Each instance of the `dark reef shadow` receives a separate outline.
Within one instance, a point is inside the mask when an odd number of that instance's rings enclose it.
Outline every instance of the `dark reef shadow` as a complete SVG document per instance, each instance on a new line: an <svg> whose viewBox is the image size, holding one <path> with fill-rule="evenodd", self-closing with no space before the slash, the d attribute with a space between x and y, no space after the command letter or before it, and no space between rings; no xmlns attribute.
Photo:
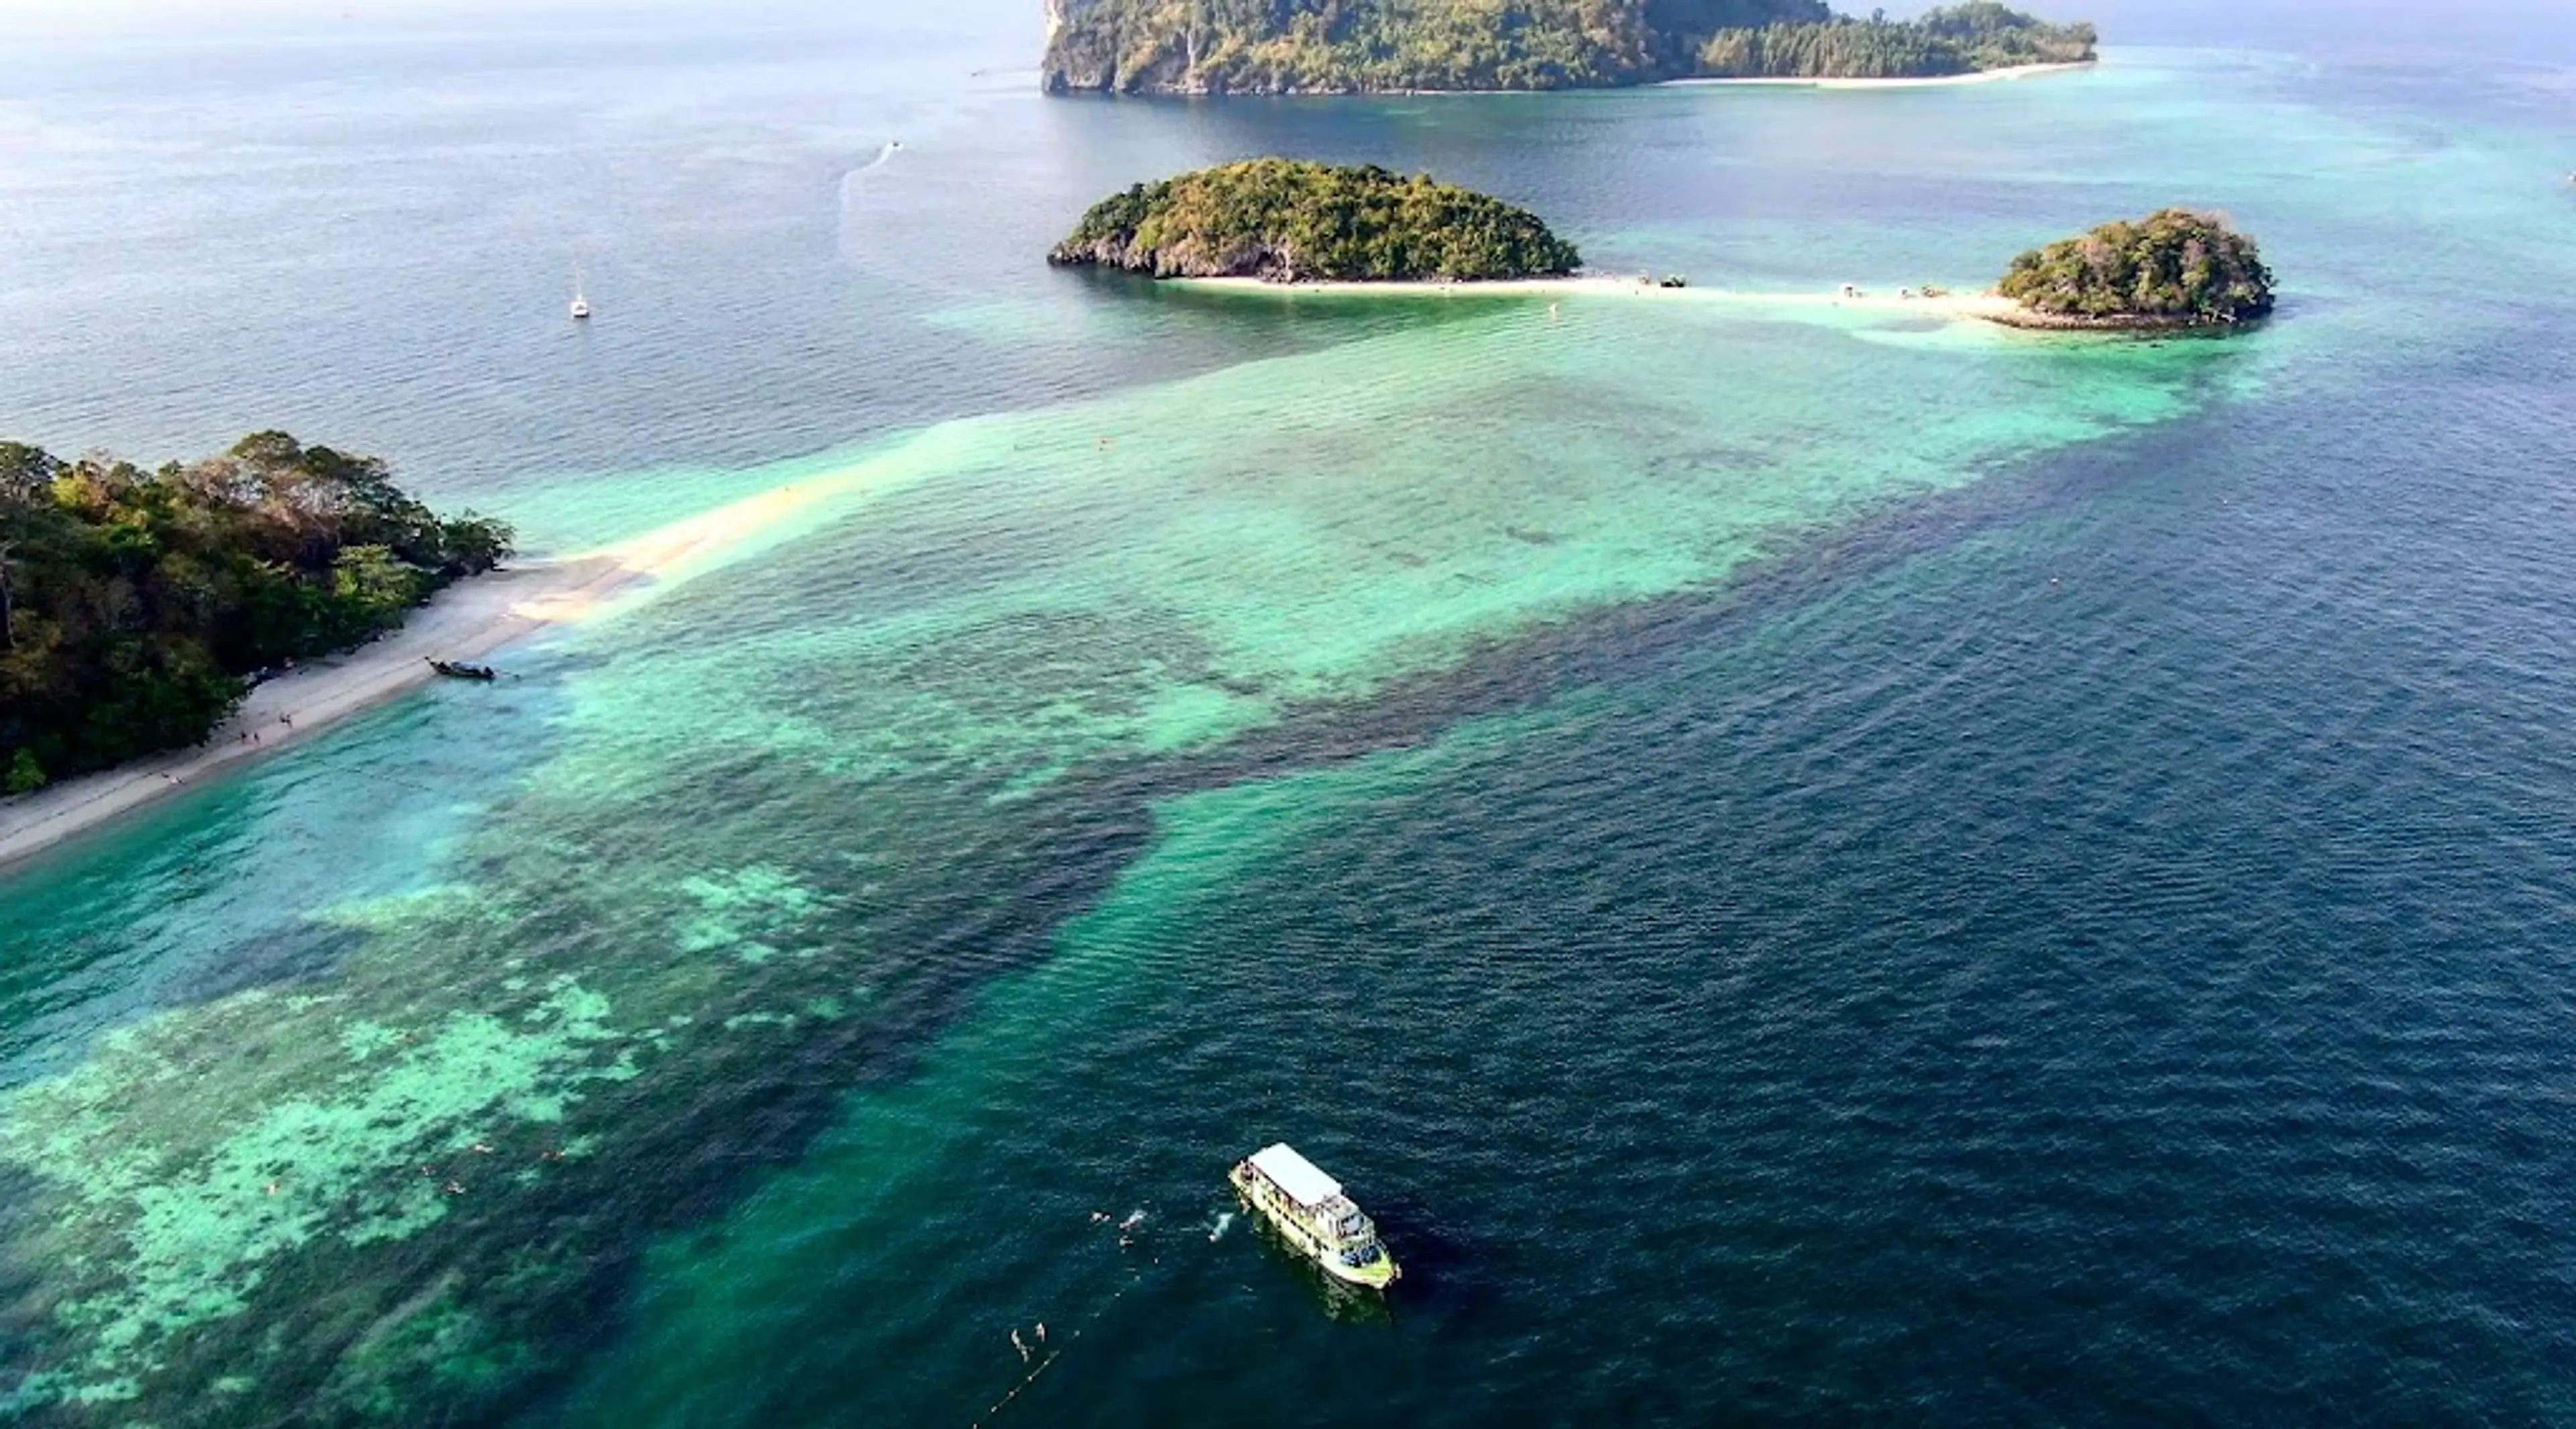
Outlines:
<svg viewBox="0 0 2576 1429"><path fill-rule="evenodd" d="M614 1249L593 1256L576 1297L588 1316L553 1343L519 1402L533 1407L514 1422L549 1423L588 1346L607 1345L624 1331L625 1282L648 1241L725 1213L776 1167L795 1162L840 1115L851 1092L908 1077L934 1042L977 1005L992 978L1034 966L1052 955L1061 928L1093 907L1153 844L1156 806L1174 798L1351 763L1394 750L1428 746L1464 721L1535 707L1579 689L1651 679L1705 648L1981 534L2079 504L2095 493L2171 463L2230 417L2215 401L2193 416L2030 458L2005 459L1964 486L1895 501L1849 522L1790 536L1728 579L1482 642L1449 669L1390 683L1358 707L1321 701L1284 710L1277 721L1214 750L1182 757L1133 755L1094 761L1018 812L1035 822L1025 841L1048 855L1028 862L979 918L910 928L931 975L907 984L869 1017L831 1024L768 1067L758 1088L648 1110L660 1122L652 1139L680 1161L678 1197L629 1208ZM1419 1201L1399 1196L1378 1209L1389 1224L1404 1225L1408 1272L1443 1299L1475 1301L1473 1247L1449 1244Z"/></svg>

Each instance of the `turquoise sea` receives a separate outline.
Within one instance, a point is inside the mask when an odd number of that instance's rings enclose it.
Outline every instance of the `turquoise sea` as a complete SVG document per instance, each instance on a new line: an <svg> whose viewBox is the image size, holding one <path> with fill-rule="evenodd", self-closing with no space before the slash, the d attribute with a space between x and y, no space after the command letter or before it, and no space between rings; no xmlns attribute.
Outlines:
<svg viewBox="0 0 2576 1429"><path fill-rule="evenodd" d="M0 1416L35 1424L2531 1424L2576 1422L2576 724L2576 43L2550 25L2143 11L2097 73L1902 94L1714 91L1220 103L1045 100L1034 91L1035 5L974 0L950 15L536 8L501 19L295 21L33 42L0 91L0 436L160 460L270 426L385 457L436 499L517 518L534 553L581 550L789 483L820 483L794 520L627 611L506 652L501 685L431 689L0 878ZM1802 304L1207 294L1047 270L1037 257L1095 197L1141 178L1264 151L1428 169L1544 212L1600 266L1768 292L1986 281L2022 246L2175 201L2230 211L2285 278L2281 318L2229 341L2057 339ZM1386 1302L1344 1297L1228 1214L1227 1166L1287 1138L1350 1184L1408 1269ZM600 316L562 316L576 266Z"/></svg>

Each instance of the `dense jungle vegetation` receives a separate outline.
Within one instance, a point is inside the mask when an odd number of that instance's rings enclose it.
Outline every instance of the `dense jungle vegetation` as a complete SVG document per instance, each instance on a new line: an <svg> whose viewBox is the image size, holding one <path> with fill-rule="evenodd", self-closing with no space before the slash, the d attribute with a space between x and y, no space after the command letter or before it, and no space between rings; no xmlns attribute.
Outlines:
<svg viewBox="0 0 2576 1429"><path fill-rule="evenodd" d="M1058 265L1097 265L1168 277L1249 276L1278 281L1489 280L1570 273L1581 257L1534 215L1482 194L1375 167L1349 167L1267 158L1220 166L1129 189L1098 204L1049 256Z"/></svg>
<svg viewBox="0 0 2576 1429"><path fill-rule="evenodd" d="M2108 222L2083 235L2020 254L1998 286L1998 291L2036 312L2056 317L2161 326L2234 324L2267 316L2274 308L2273 276L2262 262L2256 240L2235 230L2224 216L2171 207L2140 220Z"/></svg>
<svg viewBox="0 0 2576 1429"><path fill-rule="evenodd" d="M394 484L384 463L268 432L248 437L220 457L148 471L105 455L63 460L33 446L0 441L0 792L15 794L142 755L198 743L238 705L254 671L349 647L397 625L441 586L493 568L513 552L509 526L474 514L443 519Z"/></svg>
<svg viewBox="0 0 2576 1429"><path fill-rule="evenodd" d="M1719 31L1701 50L1698 74L1705 77L1887 78L1939 77L2033 64L2081 62L2095 58L2096 32L2090 24L2052 25L1988 0L1932 10L1915 21L1837 18L1820 23L1783 23Z"/></svg>
<svg viewBox="0 0 2576 1429"><path fill-rule="evenodd" d="M1931 12L1916 21L1839 18L1820 0L1059 0L1053 5L1044 78L1048 88L1126 92L1356 92L1607 87L1694 76L1939 76L2022 63L2092 58L2095 33L2090 25L2053 26L1985 0Z"/></svg>

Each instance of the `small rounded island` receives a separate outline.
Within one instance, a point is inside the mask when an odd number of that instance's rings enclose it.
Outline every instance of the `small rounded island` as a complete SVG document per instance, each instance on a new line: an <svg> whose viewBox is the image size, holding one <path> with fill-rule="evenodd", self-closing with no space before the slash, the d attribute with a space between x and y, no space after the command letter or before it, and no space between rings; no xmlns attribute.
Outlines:
<svg viewBox="0 0 2576 1429"><path fill-rule="evenodd" d="M2224 215L2170 207L2140 220L2107 222L2085 234L2020 254L1998 285L1997 293L2018 306L1993 318L2011 325L2054 329L2159 331L2233 328L2268 317L2274 309L2273 276L2263 263L2255 239L2236 230Z"/></svg>
<svg viewBox="0 0 2576 1429"><path fill-rule="evenodd" d="M1474 282L1565 276L1580 266L1580 255L1533 214L1481 193L1379 168L1263 158L1214 167L1130 189L1091 208L1071 235L1048 254L1053 265L1102 267L1164 278L1256 278L1272 282Z"/></svg>

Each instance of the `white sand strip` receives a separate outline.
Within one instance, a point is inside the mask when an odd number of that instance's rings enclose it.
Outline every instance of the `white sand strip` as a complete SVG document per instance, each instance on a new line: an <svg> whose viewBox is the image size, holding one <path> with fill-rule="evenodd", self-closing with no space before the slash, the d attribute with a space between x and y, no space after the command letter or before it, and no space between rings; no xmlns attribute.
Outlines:
<svg viewBox="0 0 2576 1429"><path fill-rule="evenodd" d="M0 803L0 867L24 859L235 765L269 753L438 678L428 660L472 661L551 625L589 620L662 583L681 579L735 551L831 493L856 486L849 478L828 478L766 492L591 554L525 565L461 582L412 615L401 629L353 652L312 663L255 688L236 715L195 749L155 757Z"/></svg>
<svg viewBox="0 0 2576 1429"><path fill-rule="evenodd" d="M1888 90L1945 87L2006 81L2095 68L2096 60L2006 67L1958 75L1908 78L1829 78L1781 77L1689 78L1667 81L1661 87L1755 87L1836 90Z"/></svg>
<svg viewBox="0 0 2576 1429"><path fill-rule="evenodd" d="M1467 282L1324 282L1284 284L1253 278L1193 278L1165 280L1191 289L1283 295L1454 297L1506 296L1539 298L1610 297L1667 302L1725 303L1782 307L1826 307L1908 314L1952 320L1993 319L2018 312L2019 304L1991 293L1950 291L1941 297L1900 296L1909 290L1900 285L1862 287L1848 295L1840 291L1766 292L1707 287L1666 288L1638 278L1580 275L1571 277Z"/></svg>

